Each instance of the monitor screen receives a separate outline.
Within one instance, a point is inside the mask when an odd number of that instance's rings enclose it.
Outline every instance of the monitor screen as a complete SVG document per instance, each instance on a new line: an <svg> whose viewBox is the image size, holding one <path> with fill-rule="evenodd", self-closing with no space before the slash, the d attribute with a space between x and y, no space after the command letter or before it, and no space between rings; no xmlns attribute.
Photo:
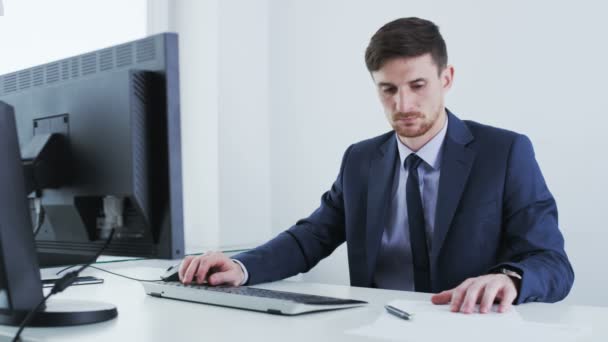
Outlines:
<svg viewBox="0 0 608 342"><path fill-rule="evenodd" d="M165 33L0 76L0 99L14 108L33 225L40 222L36 235L36 246L42 266L84 262L99 249L111 230L115 228L115 236L105 254L175 259L183 257L184 253L178 59L177 34Z"/></svg>

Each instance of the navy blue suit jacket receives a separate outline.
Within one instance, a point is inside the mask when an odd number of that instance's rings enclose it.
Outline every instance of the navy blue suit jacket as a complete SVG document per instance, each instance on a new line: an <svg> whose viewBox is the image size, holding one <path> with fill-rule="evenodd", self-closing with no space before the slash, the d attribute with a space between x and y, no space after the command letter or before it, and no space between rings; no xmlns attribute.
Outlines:
<svg viewBox="0 0 608 342"><path fill-rule="evenodd" d="M444 142L434 230L430 255L431 280L433 292L454 288L467 278L487 274L500 267L507 266L518 270L523 277L516 303L535 301L553 302L563 299L572 287L574 273L564 250L564 240L559 230L556 203L545 182L535 158L531 142L523 135L469 121L462 121L448 111L448 131ZM320 207L309 216L265 244L234 257L244 264L249 273L249 284L278 280L309 270L346 240L351 286L371 287L382 236L388 214L395 162L399 158L394 131L379 136L351 145L344 154L339 174L331 189L322 196Z"/></svg>

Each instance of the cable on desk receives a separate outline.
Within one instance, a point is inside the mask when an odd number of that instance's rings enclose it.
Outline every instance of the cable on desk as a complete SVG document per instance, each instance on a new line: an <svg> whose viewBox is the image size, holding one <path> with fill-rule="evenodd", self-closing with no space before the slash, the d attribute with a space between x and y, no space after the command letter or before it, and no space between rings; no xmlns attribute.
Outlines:
<svg viewBox="0 0 608 342"><path fill-rule="evenodd" d="M33 318L40 308L46 301L48 298L56 293L51 291L46 296L45 295L32 311L31 309L28 314L25 317L12 341L13 342L17 342L21 341L20 336L25 327Z"/></svg>
<svg viewBox="0 0 608 342"><path fill-rule="evenodd" d="M124 262L144 260L148 259L146 258L135 258L137 259L119 260L112 261L94 262L97 264L111 263ZM55 275L59 275L64 272L74 267L76 267L80 265L81 264L74 264L76 265L71 265L64 268L58 271ZM205 254L203 253L193 253L189 254L185 254L185 256L200 255ZM106 270L101 269L99 270L105 271L110 273L110 272ZM228 252L232 252L230 251L225 251ZM234 250L237 251L239 250Z"/></svg>
<svg viewBox="0 0 608 342"><path fill-rule="evenodd" d="M134 261L145 260L148 258L137 258L135 259L123 260L107 261L95 262L95 264L103 264L112 263L125 262ZM67 266L64 268L55 273L55 275L59 275L64 272L70 269L78 266L82 264L75 264L73 265Z"/></svg>
<svg viewBox="0 0 608 342"><path fill-rule="evenodd" d="M57 274L54 275L58 275L57 276L66 271L72 268L79 266L81 264L74 264L76 265L71 265L66 267L62 269L55 273Z"/></svg>
<svg viewBox="0 0 608 342"><path fill-rule="evenodd" d="M113 272L94 266L90 266L90 267L101 271L106 272L110 274L128 279L141 282L155 282L163 280L161 279L150 280L146 279L139 279L131 277Z"/></svg>

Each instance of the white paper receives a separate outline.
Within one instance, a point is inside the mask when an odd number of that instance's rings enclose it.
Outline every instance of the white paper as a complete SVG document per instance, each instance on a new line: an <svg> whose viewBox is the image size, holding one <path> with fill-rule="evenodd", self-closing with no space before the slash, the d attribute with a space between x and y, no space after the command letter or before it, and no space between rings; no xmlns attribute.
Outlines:
<svg viewBox="0 0 608 342"><path fill-rule="evenodd" d="M572 341L590 333L590 329L561 325L544 324L524 321L513 306L507 313L497 313L497 305L493 306L491 312L485 314L475 313L471 314L451 313L449 305L435 305L429 302L398 300L388 304L414 315L413 319L408 321L383 312L374 323L345 332L351 334L388 340L409 341L440 341L444 340L473 341L483 341L487 340L496 341Z"/></svg>

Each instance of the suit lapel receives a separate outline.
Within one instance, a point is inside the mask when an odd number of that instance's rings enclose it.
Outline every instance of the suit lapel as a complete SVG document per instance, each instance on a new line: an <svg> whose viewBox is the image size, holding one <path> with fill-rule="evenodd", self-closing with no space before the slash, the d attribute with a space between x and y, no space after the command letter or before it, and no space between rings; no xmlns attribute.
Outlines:
<svg viewBox="0 0 608 342"><path fill-rule="evenodd" d="M466 185L475 157L476 152L465 146L474 139L471 133L462 121L455 117L452 113L448 112L448 130L443 148L442 156L441 171L436 208L436 215L435 224L432 241L431 260L436 261L448 231Z"/></svg>
<svg viewBox="0 0 608 342"><path fill-rule="evenodd" d="M379 148L378 152L371 161L368 185L367 198L366 246L367 252L367 276L368 284L372 284L373 274L375 268L379 249L387 217L389 211L391 191L394 179L394 173L398 156L396 141L394 135L390 135L390 138Z"/></svg>

